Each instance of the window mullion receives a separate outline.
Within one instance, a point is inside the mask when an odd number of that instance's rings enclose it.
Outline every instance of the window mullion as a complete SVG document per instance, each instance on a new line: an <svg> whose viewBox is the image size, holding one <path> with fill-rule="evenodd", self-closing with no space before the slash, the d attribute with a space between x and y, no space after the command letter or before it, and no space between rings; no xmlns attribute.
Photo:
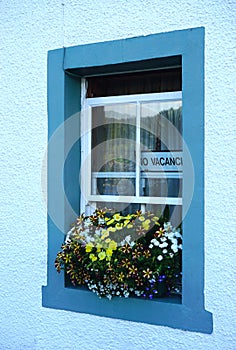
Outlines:
<svg viewBox="0 0 236 350"><path fill-rule="evenodd" d="M140 151L141 153L140 146L140 103L141 102L137 101L136 106L136 161L135 181L135 194L136 198L140 197Z"/></svg>

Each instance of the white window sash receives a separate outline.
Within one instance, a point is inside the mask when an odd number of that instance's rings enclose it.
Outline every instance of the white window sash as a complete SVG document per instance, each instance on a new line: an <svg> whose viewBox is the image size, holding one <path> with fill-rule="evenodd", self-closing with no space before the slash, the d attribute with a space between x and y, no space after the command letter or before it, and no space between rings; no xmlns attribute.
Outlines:
<svg viewBox="0 0 236 350"><path fill-rule="evenodd" d="M85 79L82 82L82 100L81 123L81 162L82 166L81 177L81 187L82 191L81 200L81 207L82 211L86 211L88 204L92 207L96 207L96 202L133 203L141 204L142 210L146 204L157 204L182 205L182 198L172 197L159 197L139 196L140 190L140 179L145 178L165 179L168 175L164 172L140 172L140 147L137 147L136 152L136 172L109 172L92 172L91 165L91 139L92 117L92 108L95 107L113 104L135 103L137 106L137 111L136 130L140 130L140 103L149 102L155 102L176 101L182 99L182 91L172 92L130 95L114 96L91 98L85 98L86 92ZM97 178L132 178L136 179L136 196L105 195L92 195L92 190ZM169 173L167 178L182 178L182 173ZM140 133L136 131L136 141L137 145L140 145Z"/></svg>

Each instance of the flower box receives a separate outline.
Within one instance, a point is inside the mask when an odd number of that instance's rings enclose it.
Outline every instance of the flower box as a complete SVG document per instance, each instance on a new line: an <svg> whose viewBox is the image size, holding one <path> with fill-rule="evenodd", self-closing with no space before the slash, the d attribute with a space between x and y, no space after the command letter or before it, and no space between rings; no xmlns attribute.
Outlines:
<svg viewBox="0 0 236 350"><path fill-rule="evenodd" d="M85 286L100 297L106 297L110 299L115 296L124 297L135 297L153 299L181 293L181 264L182 242L181 228L173 228L170 223L149 212L143 213L139 211L125 216L108 209L98 209L90 216L81 215L72 226L55 260L55 266L58 272L64 269L72 284L76 286Z"/></svg>

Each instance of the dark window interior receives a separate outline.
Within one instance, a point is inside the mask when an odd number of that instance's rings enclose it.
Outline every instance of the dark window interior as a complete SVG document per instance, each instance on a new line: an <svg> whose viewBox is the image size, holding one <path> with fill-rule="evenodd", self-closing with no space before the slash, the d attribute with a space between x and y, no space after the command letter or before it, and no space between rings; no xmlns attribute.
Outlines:
<svg viewBox="0 0 236 350"><path fill-rule="evenodd" d="M114 96L147 93L154 93L176 91L182 91L182 72L181 67L175 68L171 68L165 69L160 69L156 70L131 73L108 75L101 75L87 78L87 98L96 97Z"/></svg>

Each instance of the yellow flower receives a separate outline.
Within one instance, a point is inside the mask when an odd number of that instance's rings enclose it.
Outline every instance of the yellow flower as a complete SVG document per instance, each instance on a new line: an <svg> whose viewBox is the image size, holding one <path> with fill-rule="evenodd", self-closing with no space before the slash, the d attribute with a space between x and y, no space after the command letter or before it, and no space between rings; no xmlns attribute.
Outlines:
<svg viewBox="0 0 236 350"><path fill-rule="evenodd" d="M91 252L93 248L93 243L89 242L86 246L86 252Z"/></svg>
<svg viewBox="0 0 236 350"><path fill-rule="evenodd" d="M105 238L109 236L109 229L107 230L102 230L102 235L101 239L103 240Z"/></svg>
<svg viewBox="0 0 236 350"><path fill-rule="evenodd" d="M96 248L97 248L97 252L100 252L102 247L103 246L99 243L97 243Z"/></svg>
<svg viewBox="0 0 236 350"><path fill-rule="evenodd" d="M71 258L69 254L66 254L65 259L65 263L69 263L71 260Z"/></svg>
<svg viewBox="0 0 236 350"><path fill-rule="evenodd" d="M113 217L115 221L119 221L121 218L120 214L118 213L117 213L113 215Z"/></svg>
<svg viewBox="0 0 236 350"><path fill-rule="evenodd" d="M149 223L150 225L150 220L149 219L145 220L143 223L142 221L142 226L145 230L149 230L150 226Z"/></svg>
<svg viewBox="0 0 236 350"><path fill-rule="evenodd" d="M118 249L117 248L117 243L113 240L111 240L109 244L109 249L114 250Z"/></svg>
<svg viewBox="0 0 236 350"><path fill-rule="evenodd" d="M133 218L132 217L129 213L125 218L125 219L129 220Z"/></svg>
<svg viewBox="0 0 236 350"><path fill-rule="evenodd" d="M145 217L144 216L140 216L139 219L140 221L144 221L145 219Z"/></svg>
<svg viewBox="0 0 236 350"><path fill-rule="evenodd" d="M131 247L127 244L125 244L125 245L121 247L122 252L127 253L131 252Z"/></svg>
<svg viewBox="0 0 236 350"><path fill-rule="evenodd" d="M109 243L111 240L112 239L108 238L104 241L107 243Z"/></svg>
<svg viewBox="0 0 236 350"><path fill-rule="evenodd" d="M130 221L129 220L125 220L124 223L124 227L126 227L129 223Z"/></svg>
<svg viewBox="0 0 236 350"><path fill-rule="evenodd" d="M110 224L114 223L114 219L110 219L112 220L107 221L107 225L112 225Z"/></svg>
<svg viewBox="0 0 236 350"><path fill-rule="evenodd" d="M99 260L101 260L105 259L106 255L107 254L103 251L98 254Z"/></svg>
<svg viewBox="0 0 236 350"><path fill-rule="evenodd" d="M121 282L123 282L123 280L125 276L123 272L121 272L118 276L118 280Z"/></svg>
<svg viewBox="0 0 236 350"><path fill-rule="evenodd" d="M164 235L165 233L165 229L161 228L159 230L154 233L154 237L160 237Z"/></svg>
<svg viewBox="0 0 236 350"><path fill-rule="evenodd" d="M90 254L89 257L93 262L97 260L97 258L94 254Z"/></svg>
<svg viewBox="0 0 236 350"><path fill-rule="evenodd" d="M149 258L151 255L150 251L147 249L143 252L143 255L146 257L144 258Z"/></svg>
<svg viewBox="0 0 236 350"><path fill-rule="evenodd" d="M118 223L114 226L118 229L116 230L121 230L123 228L123 224L122 223Z"/></svg>
<svg viewBox="0 0 236 350"><path fill-rule="evenodd" d="M143 270L143 276L147 278L151 278L152 276L152 271L148 268L145 270Z"/></svg>
<svg viewBox="0 0 236 350"><path fill-rule="evenodd" d="M130 264L130 260L126 258L121 261L121 266L127 268L128 268Z"/></svg>
<svg viewBox="0 0 236 350"><path fill-rule="evenodd" d="M133 228L133 225L132 224L128 224L127 227L128 229Z"/></svg>
<svg viewBox="0 0 236 350"><path fill-rule="evenodd" d="M106 251L106 255L109 257L111 257L113 253L112 249L108 248Z"/></svg>
<svg viewBox="0 0 236 350"><path fill-rule="evenodd" d="M137 273L137 268L133 265L129 267L129 274L130 276L138 274Z"/></svg>
<svg viewBox="0 0 236 350"><path fill-rule="evenodd" d="M116 228L114 227L109 227L108 230L110 232L115 232L116 230Z"/></svg>

